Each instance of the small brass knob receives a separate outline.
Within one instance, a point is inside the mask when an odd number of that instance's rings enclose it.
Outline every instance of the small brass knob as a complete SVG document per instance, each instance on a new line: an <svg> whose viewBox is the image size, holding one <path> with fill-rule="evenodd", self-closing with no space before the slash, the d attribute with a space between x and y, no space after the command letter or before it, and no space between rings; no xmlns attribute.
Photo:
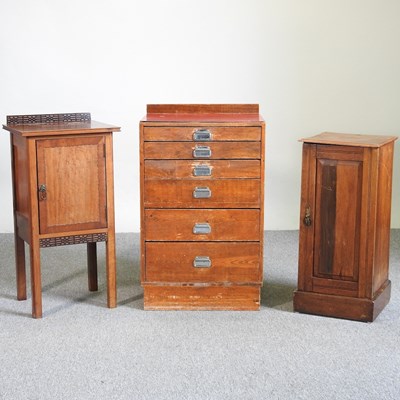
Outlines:
<svg viewBox="0 0 400 400"><path fill-rule="evenodd" d="M39 187L39 200L44 201L42 200L46 200L47 196L47 188L45 184L41 184Z"/></svg>
<svg viewBox="0 0 400 400"><path fill-rule="evenodd" d="M311 226L312 222L311 217L311 213L310 206L307 206L305 210L305 215L303 221L303 222L307 227L310 226Z"/></svg>

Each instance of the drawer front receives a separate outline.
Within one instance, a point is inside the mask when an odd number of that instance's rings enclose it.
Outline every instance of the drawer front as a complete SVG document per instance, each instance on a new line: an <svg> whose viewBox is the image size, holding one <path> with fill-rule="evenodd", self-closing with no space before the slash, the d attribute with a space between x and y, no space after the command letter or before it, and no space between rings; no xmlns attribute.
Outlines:
<svg viewBox="0 0 400 400"><path fill-rule="evenodd" d="M217 210L212 209L196 210L180 210L172 209L166 210L153 209L145 211L145 228L146 240L151 241L260 241L260 210Z"/></svg>
<svg viewBox="0 0 400 400"><path fill-rule="evenodd" d="M147 282L173 282L214 283L232 282L236 283L245 282L260 283L260 243L212 243L208 242L202 243L158 243L146 242L146 266L145 276Z"/></svg>
<svg viewBox="0 0 400 400"><path fill-rule="evenodd" d="M197 143L191 142L144 142L144 159L187 159L191 160L196 159L260 159L261 155L261 146L260 142L201 142Z"/></svg>
<svg viewBox="0 0 400 400"><path fill-rule="evenodd" d="M208 161L170 160L145 160L145 179L184 179L193 178L197 179L224 178L260 178L260 160L224 160Z"/></svg>
<svg viewBox="0 0 400 400"><path fill-rule="evenodd" d="M261 141L261 127L203 127L144 127L144 141L197 141L201 140L220 141Z"/></svg>
<svg viewBox="0 0 400 400"><path fill-rule="evenodd" d="M144 190L144 204L146 208L260 208L260 179L235 179L205 180L197 181L192 179L188 180L174 180L149 180L145 181Z"/></svg>

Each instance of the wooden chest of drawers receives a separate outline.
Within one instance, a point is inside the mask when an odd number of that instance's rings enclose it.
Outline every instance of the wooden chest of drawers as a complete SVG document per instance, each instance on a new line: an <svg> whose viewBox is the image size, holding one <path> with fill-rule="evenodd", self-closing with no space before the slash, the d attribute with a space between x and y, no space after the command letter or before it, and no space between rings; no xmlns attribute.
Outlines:
<svg viewBox="0 0 400 400"><path fill-rule="evenodd" d="M147 105L147 116L140 122L141 170L141 277L144 290L144 309L207 309L258 310L260 302L260 290L262 283L264 171L264 147L265 127L256 105Z"/></svg>

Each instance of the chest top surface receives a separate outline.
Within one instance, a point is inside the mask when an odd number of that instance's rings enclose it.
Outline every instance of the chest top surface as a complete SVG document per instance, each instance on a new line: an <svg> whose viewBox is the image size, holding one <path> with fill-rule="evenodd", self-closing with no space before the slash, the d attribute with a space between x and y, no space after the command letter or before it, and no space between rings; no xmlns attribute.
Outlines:
<svg viewBox="0 0 400 400"><path fill-rule="evenodd" d="M86 134L107 132L120 131L120 127L99 122L91 119L90 113L70 113L66 114L47 114L25 115L13 115L7 116L7 124L2 126L6 130L26 137L39 136L50 136L55 134L60 135Z"/></svg>
<svg viewBox="0 0 400 400"><path fill-rule="evenodd" d="M397 139L397 136L368 135L358 134L332 133L334 132L323 132L323 133L307 138L300 139L300 141L306 143L340 145L347 146L370 147L380 147Z"/></svg>
<svg viewBox="0 0 400 400"><path fill-rule="evenodd" d="M149 104L147 107L147 115L140 121L143 123L150 123L183 124L191 122L204 123L227 123L250 124L255 124L259 125L265 123L259 112L259 108L258 104Z"/></svg>

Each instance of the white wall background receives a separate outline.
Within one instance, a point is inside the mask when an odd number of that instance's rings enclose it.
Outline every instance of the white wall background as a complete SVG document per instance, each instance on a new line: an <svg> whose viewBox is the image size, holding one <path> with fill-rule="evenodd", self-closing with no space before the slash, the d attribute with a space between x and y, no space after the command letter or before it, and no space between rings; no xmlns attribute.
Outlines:
<svg viewBox="0 0 400 400"><path fill-rule="evenodd" d="M122 132L114 135L116 231L139 231L139 177L138 124L148 103L259 103L267 125L266 200L266 229L298 229L301 147L296 139L326 131L395 135L400 133L400 0L152 0L140 1L118 0L1 0L0 49L0 121L4 124L7 114L75 112L90 111L93 119L122 126ZM9 138L6 131L0 134L0 232L13 232ZM397 143L395 163L392 226L400 228L400 149Z"/></svg>

